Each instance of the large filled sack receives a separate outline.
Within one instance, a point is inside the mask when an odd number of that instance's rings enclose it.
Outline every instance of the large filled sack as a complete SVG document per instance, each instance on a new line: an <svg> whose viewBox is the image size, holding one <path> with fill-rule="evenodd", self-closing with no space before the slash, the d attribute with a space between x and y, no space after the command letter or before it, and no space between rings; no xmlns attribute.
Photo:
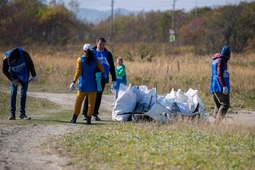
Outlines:
<svg viewBox="0 0 255 170"><path fill-rule="evenodd" d="M124 121L128 121L129 117L131 116L131 114L135 108L137 99L136 95L133 91L131 86L128 87L123 84L120 84L118 97L113 108L112 113L112 119L115 121L119 121L123 122Z"/></svg>
<svg viewBox="0 0 255 170"><path fill-rule="evenodd" d="M115 103L112 113L112 119L116 121L128 121L132 113L136 112L144 113L152 118L156 121L163 123L171 123L172 121L169 115L175 114L188 115L200 114L202 117L206 113L205 108L198 94L198 91L190 88L185 94L179 88L176 92L174 89L169 93L163 96L157 96L155 87L149 90L146 86L126 86L121 83L119 91L119 96Z"/></svg>

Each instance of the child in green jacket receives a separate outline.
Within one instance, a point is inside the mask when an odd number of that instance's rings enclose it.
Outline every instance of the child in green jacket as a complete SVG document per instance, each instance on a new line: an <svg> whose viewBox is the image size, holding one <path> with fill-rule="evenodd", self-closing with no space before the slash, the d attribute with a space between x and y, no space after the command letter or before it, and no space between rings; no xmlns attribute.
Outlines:
<svg viewBox="0 0 255 170"><path fill-rule="evenodd" d="M125 85L127 84L126 73L125 69L125 65L123 63L123 58L121 57L120 56L117 60L117 67L115 68L116 76L116 82L114 86L113 87L114 91L115 89L115 99L119 98L118 97L118 93L120 84L121 83Z"/></svg>

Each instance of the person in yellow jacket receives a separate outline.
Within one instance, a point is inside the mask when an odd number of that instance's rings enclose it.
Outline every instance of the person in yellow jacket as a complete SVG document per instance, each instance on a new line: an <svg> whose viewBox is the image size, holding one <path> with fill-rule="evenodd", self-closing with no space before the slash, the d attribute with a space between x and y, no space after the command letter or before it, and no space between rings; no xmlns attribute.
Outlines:
<svg viewBox="0 0 255 170"><path fill-rule="evenodd" d="M99 60L95 57L90 44L84 44L83 49L84 52L82 56L80 56L77 60L76 72L74 76L73 81L70 86L70 91L75 89L75 84L78 79L79 79L78 84L78 90L75 104L74 109L73 117L70 121L70 123L76 123L77 118L80 113L81 109L82 103L86 95L88 98L88 107L87 116L88 116L86 124L91 124L91 117L94 111L95 104L97 92L99 90L101 90L100 83L98 84L96 79L98 79L98 75L101 76L104 71L103 67Z"/></svg>

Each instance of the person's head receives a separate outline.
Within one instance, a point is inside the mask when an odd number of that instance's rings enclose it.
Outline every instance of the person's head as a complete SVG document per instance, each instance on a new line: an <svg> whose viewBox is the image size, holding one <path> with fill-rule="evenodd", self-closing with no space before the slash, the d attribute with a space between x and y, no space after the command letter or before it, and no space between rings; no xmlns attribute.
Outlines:
<svg viewBox="0 0 255 170"><path fill-rule="evenodd" d="M92 46L89 44L87 43L83 45L83 49L85 58L87 63L89 63L94 57L94 53L92 51Z"/></svg>
<svg viewBox="0 0 255 170"><path fill-rule="evenodd" d="M230 47L228 46L224 46L221 51L221 54L228 58L230 58L231 54Z"/></svg>
<svg viewBox="0 0 255 170"><path fill-rule="evenodd" d="M12 63L16 62L20 54L19 55L19 51L18 48L15 48L9 52L7 58L8 56L8 62Z"/></svg>
<svg viewBox="0 0 255 170"><path fill-rule="evenodd" d="M99 51L103 51L105 49L106 41L103 37L101 37L97 39L96 42L97 50Z"/></svg>
<svg viewBox="0 0 255 170"><path fill-rule="evenodd" d="M91 51L92 50L92 46L89 44L87 43L83 45L83 51L86 53L89 49Z"/></svg>
<svg viewBox="0 0 255 170"><path fill-rule="evenodd" d="M117 64L119 65L123 64L123 58L122 57L118 57L117 60Z"/></svg>

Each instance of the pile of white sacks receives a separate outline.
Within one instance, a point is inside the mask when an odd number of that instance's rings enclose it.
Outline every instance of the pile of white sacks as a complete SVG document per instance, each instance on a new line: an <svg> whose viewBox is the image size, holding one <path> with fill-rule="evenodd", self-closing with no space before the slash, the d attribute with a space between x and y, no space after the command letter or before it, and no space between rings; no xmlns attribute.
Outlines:
<svg viewBox="0 0 255 170"><path fill-rule="evenodd" d="M115 121L119 121L123 122L128 121L132 113L143 113L154 119L156 121L163 123L172 123L171 115L191 115L198 114L202 117L206 116L206 111L201 99L198 95L198 91L190 88L185 94L179 88L176 92L174 89L169 93L163 96L157 96L156 88L148 89L145 85L139 86L126 86L121 83L119 90L119 94L112 111L112 119Z"/></svg>

